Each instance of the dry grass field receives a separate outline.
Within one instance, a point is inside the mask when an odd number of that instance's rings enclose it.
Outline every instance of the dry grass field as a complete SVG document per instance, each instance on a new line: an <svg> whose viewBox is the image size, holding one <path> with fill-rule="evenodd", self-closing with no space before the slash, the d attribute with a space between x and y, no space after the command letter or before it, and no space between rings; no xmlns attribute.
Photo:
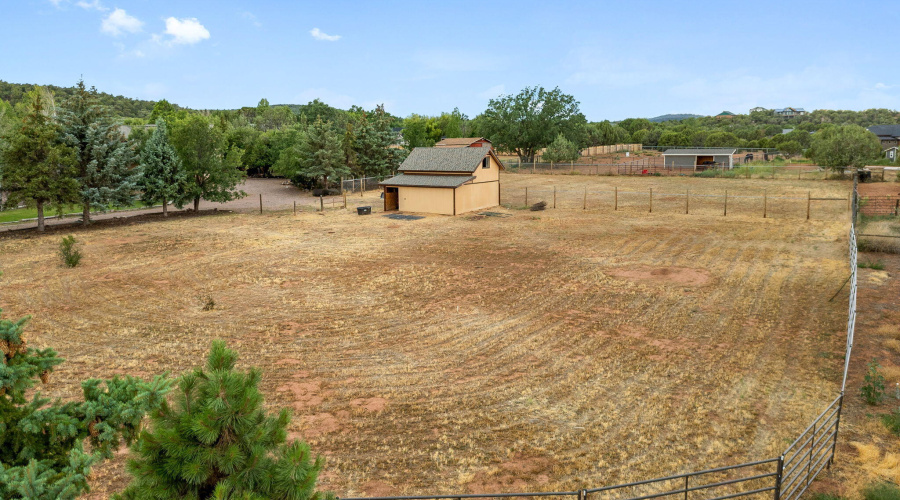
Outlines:
<svg viewBox="0 0 900 500"><path fill-rule="evenodd" d="M34 316L28 330L32 345L55 347L66 360L45 391L65 399L77 396L82 378L181 372L201 363L212 339L221 337L241 353L241 365L264 368L262 387L270 407L293 407L292 432L328 458L322 484L341 496L360 495L571 489L609 484L776 456L837 393L844 339L846 299L827 302L846 278L846 206L838 203L832 215L822 212L811 221L789 215L764 219L749 208L724 217L712 211L689 215L661 208L651 215L636 205L617 212L604 209L531 211L499 209L510 217L459 216L400 221L348 212L232 214L96 228L74 233L83 243L84 263L76 269L62 269L55 254L60 234L0 236L1 306L7 317ZM600 191L616 184L635 189L727 189L846 196L847 184L725 180L503 175L504 186L510 196L525 185L560 183ZM95 471L92 498L104 498L125 485L124 453ZM216 302L213 311L202 310L209 298Z"/></svg>

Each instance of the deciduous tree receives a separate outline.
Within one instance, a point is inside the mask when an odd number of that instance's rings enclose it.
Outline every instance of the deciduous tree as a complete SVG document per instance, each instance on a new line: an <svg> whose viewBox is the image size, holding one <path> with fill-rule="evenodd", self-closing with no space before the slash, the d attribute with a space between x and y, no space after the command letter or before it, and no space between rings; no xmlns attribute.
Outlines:
<svg viewBox="0 0 900 500"><path fill-rule="evenodd" d="M223 132L202 115L192 114L180 120L176 120L170 130L171 140L181 159L188 180L185 192L188 198L193 200L193 209L198 212L201 199L216 202L225 202L244 196L244 192L237 187L244 177L244 173L240 170L241 150L234 146L229 147Z"/></svg>
<svg viewBox="0 0 900 500"><path fill-rule="evenodd" d="M515 152L522 161L531 162L538 150L548 146L560 133L580 147L585 142L586 122L584 115L580 112L578 102L570 95L562 93L558 87L548 91L541 87L527 87L516 95L506 95L490 100L488 108L483 115L480 126L484 135L489 138L498 149Z"/></svg>
<svg viewBox="0 0 900 500"><path fill-rule="evenodd" d="M876 135L860 126L849 124L851 125L829 126L824 128L815 133L811 142L810 155L813 160L820 165L842 173L847 168L861 168L871 161L878 160L882 152L881 143Z"/></svg>

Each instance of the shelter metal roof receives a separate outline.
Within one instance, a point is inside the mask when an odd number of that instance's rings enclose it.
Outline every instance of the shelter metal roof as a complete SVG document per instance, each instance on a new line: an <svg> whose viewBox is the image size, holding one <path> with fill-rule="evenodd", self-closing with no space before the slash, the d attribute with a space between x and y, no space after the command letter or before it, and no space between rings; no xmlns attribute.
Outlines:
<svg viewBox="0 0 900 500"><path fill-rule="evenodd" d="M663 152L663 155L676 155L693 156L697 155L702 156L729 155L733 155L737 149L734 148L712 148L708 149L670 149Z"/></svg>

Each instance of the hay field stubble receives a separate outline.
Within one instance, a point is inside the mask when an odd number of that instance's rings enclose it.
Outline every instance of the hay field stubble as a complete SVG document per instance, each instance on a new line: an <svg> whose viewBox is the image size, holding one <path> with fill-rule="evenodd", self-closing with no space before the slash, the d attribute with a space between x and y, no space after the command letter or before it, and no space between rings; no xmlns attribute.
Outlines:
<svg viewBox="0 0 900 500"><path fill-rule="evenodd" d="M62 269L56 258L57 237L0 238L1 305L7 317L35 316L27 330L32 345L54 346L66 360L44 392L64 399L77 396L82 378L181 372L201 363L212 339L221 337L241 353L241 365L264 368L263 388L269 407L293 407L292 435L304 438L329 460L321 483L342 496L359 495L572 489L599 486L774 456L836 395L846 303L827 301L846 276L846 223L830 221L562 210L533 213L513 210L510 218L434 217L408 222L341 212L318 214L237 214L107 228L80 233L85 259L79 269ZM95 470L92 497L102 498L125 485L124 454ZM217 303L213 311L202 311L207 295ZM504 175L506 183L523 182Z"/></svg>

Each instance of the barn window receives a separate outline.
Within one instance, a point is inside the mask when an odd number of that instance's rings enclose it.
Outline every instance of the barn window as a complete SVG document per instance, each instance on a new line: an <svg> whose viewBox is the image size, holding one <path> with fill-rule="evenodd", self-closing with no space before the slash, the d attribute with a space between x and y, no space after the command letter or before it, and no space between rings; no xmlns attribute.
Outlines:
<svg viewBox="0 0 900 500"><path fill-rule="evenodd" d="M488 156L482 159L482 168L484 169L488 169L490 168L490 164Z"/></svg>

